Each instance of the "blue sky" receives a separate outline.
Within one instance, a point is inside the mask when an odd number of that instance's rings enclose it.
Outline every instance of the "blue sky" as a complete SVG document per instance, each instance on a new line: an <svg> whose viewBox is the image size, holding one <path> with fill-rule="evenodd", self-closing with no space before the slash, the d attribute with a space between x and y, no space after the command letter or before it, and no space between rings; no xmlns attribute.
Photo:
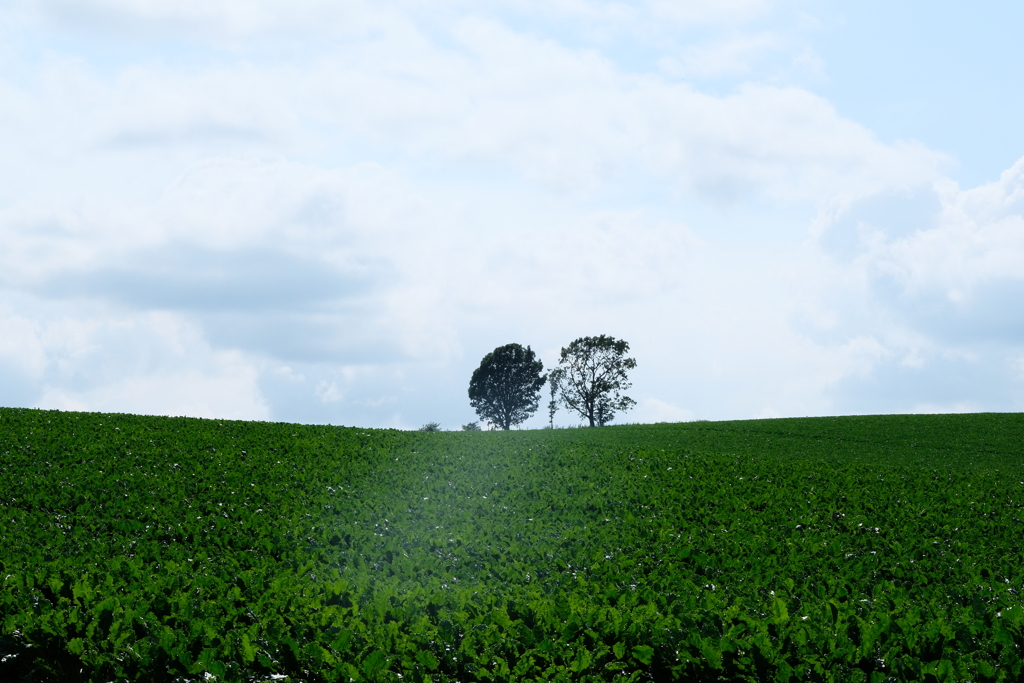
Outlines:
<svg viewBox="0 0 1024 683"><path fill-rule="evenodd" d="M867 413L1022 410L1024 405L1024 127L1018 124L1024 101L1016 27L1024 24L1024 7L1009 3L849 3L765 0L612 2L551 0L329 2L325 0L14 0L0 15L0 405L415 428L431 420L453 429L475 418L466 395L469 376L484 354L509 341L532 346L550 368L562 346L583 335L609 334L629 341L638 364L631 393L638 406L620 419L639 422ZM555 423L579 422L563 410Z"/></svg>

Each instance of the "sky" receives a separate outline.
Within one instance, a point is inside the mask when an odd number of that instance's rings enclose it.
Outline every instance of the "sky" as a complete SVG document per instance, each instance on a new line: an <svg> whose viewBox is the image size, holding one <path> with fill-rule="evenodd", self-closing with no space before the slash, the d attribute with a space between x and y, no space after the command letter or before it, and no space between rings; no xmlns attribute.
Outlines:
<svg viewBox="0 0 1024 683"><path fill-rule="evenodd" d="M1024 4L1008 2L832 2L824 0L350 0L9 0L0 7L0 406L416 429L430 421L452 430L476 419L467 397L469 378L485 354L511 341L533 348L549 370L577 337L605 334L630 342L634 407L618 423L830 415L1024 410L1024 85L1019 36ZM548 424L544 407L524 427ZM556 426L582 422L562 409Z"/></svg>

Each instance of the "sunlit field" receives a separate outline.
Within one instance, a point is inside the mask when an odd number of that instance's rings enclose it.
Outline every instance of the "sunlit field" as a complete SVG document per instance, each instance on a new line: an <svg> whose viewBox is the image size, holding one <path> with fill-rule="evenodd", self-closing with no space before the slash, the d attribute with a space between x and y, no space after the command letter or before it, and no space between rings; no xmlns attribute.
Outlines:
<svg viewBox="0 0 1024 683"><path fill-rule="evenodd" d="M501 681L546 680L869 681L1020 680L1024 674L1024 575L1024 416L1016 414L812 418L499 432L422 432L11 409L0 409L0 679L38 681Z"/></svg>

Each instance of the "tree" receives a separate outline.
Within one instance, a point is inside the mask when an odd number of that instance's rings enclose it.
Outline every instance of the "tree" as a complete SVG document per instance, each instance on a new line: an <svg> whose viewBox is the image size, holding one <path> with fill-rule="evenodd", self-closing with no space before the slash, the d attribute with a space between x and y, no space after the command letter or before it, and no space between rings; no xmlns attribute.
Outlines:
<svg viewBox="0 0 1024 683"><path fill-rule="evenodd" d="M471 404L480 418L505 430L528 419L538 408L540 390L548 377L542 374L543 366L529 346L524 349L521 345L513 343L497 348L483 358L479 366L472 374L468 392Z"/></svg>
<svg viewBox="0 0 1024 683"><path fill-rule="evenodd" d="M556 379L557 370L549 374L550 401L548 405L549 419L549 428L554 429L553 419L557 411L557 397L558 383Z"/></svg>
<svg viewBox="0 0 1024 683"><path fill-rule="evenodd" d="M578 413L589 421L590 426L602 426L614 419L615 412L631 409L637 403L627 396L620 395L621 391L628 390L631 386L626 372L636 367L636 360L625 357L630 348L628 342L605 335L595 337L583 337L575 340L567 347L561 349L559 367L551 372L550 381L557 387L562 405Z"/></svg>

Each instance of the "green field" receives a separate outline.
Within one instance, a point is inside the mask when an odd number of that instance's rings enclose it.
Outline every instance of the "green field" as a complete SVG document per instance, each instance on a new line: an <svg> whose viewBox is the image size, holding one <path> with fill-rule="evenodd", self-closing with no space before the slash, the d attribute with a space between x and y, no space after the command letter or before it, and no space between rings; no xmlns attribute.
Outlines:
<svg viewBox="0 0 1024 683"><path fill-rule="evenodd" d="M415 432L0 408L0 680L319 681L651 680L844 681L1023 680L1024 676L1024 522L1024 414L784 419L507 432Z"/></svg>

